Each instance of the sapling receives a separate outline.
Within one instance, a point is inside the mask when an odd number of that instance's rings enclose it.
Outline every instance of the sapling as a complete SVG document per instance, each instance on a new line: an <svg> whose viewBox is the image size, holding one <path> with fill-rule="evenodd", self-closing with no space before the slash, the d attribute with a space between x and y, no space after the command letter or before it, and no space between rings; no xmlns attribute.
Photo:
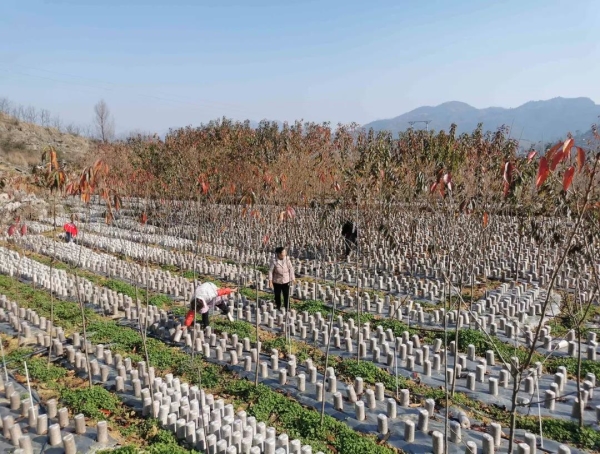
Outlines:
<svg viewBox="0 0 600 454"><path fill-rule="evenodd" d="M0 352L2 355L2 359L5 383L8 383L9 379L8 373L7 371L6 362L3 344L4 343L3 339L0 338Z"/></svg>
<svg viewBox="0 0 600 454"><path fill-rule="evenodd" d="M65 172L59 164L57 151L52 147L47 147L42 154L42 164L43 168L42 181L38 180L39 184L48 191L49 191L52 197L52 208L53 226L52 233L54 241L56 241L56 198L57 194L63 193L67 187L67 177ZM50 280L50 310L51 314L50 318L51 326L54 326L55 316L55 307L53 287L53 281L54 259L49 264ZM47 365L50 366L51 358L51 348L49 348ZM50 333L50 341L52 344L53 328Z"/></svg>
<svg viewBox="0 0 600 454"><path fill-rule="evenodd" d="M329 363L330 347L332 339L333 325L334 317L335 319L337 298L336 293L338 280L337 257L336 243L334 241L333 248L333 255L334 259L333 268L333 276L334 280L332 308L331 310L329 324L327 329L328 335L328 341L326 346L325 361L322 384L323 391L325 394L325 382ZM323 398L321 408L321 417L320 421L321 427L323 426L325 409L325 398Z"/></svg>
<svg viewBox="0 0 600 454"><path fill-rule="evenodd" d="M28 392L31 404L31 410L33 414L33 420L35 421L37 418L35 412L35 406L31 389L29 374L26 361L23 362L26 376L26 380L27 384Z"/></svg>

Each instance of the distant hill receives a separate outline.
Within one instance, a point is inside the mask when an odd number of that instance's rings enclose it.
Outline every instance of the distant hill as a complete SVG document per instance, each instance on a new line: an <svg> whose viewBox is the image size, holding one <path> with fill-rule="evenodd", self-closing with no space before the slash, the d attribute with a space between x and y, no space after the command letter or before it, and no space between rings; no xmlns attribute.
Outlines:
<svg viewBox="0 0 600 454"><path fill-rule="evenodd" d="M92 141L85 137L65 133L51 127L46 127L22 121L10 116L0 113L0 170L14 169L24 172L29 171L31 165L39 162L43 149L47 146L54 146L59 152L60 159L69 162L77 161L88 153L92 147Z"/></svg>
<svg viewBox="0 0 600 454"><path fill-rule="evenodd" d="M284 123L283 121L275 120L265 120L267 119L261 121L266 121L270 123L275 122L277 125L279 130L283 130ZM258 121L251 120L249 121L250 127L255 129L259 127L260 122ZM289 125L291 126L294 124L292 123Z"/></svg>
<svg viewBox="0 0 600 454"><path fill-rule="evenodd" d="M515 108L507 108L493 107L478 109L462 102L454 101L444 103L434 107L426 106L418 108L394 118L379 120L363 125L364 128L372 128L376 130L388 130L394 133L408 129L411 121L430 120L429 129L448 130L452 122L456 124L458 133L469 132L473 131L479 123L483 123L484 130L494 130L503 125L512 126L512 137L525 139L535 142L543 140L545 142L564 137L569 131L573 134L582 133L590 129L591 124L597 123L600 112L600 105L595 104L590 98L564 98L558 97L544 101L531 101ZM424 123L415 123L414 128L424 128Z"/></svg>

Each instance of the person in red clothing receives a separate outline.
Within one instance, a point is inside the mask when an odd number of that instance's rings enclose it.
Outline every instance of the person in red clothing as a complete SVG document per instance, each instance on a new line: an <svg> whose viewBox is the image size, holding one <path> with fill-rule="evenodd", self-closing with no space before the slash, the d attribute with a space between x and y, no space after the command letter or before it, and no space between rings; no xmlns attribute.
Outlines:
<svg viewBox="0 0 600 454"><path fill-rule="evenodd" d="M227 316L230 321L233 321L233 317L230 312L224 297L232 293L237 291L237 288L219 288L214 284L210 282L206 282L196 287L194 294L190 303L190 309L186 315L184 323L185 328L191 326L195 320L196 313L201 312L203 328L209 327L209 306L217 307L221 310L222 314Z"/></svg>
<svg viewBox="0 0 600 454"><path fill-rule="evenodd" d="M67 243L70 243L77 235L78 231L76 226L74 222L72 221L70 222L65 224L63 228L65 232L65 239Z"/></svg>

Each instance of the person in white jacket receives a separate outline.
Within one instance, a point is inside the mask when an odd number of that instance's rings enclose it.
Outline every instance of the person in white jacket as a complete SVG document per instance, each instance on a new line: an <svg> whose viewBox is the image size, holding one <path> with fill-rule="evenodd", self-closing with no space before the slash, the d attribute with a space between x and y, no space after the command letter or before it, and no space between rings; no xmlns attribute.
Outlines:
<svg viewBox="0 0 600 454"><path fill-rule="evenodd" d="M197 286L190 302L190 309L186 315L184 324L185 328L191 326L195 319L196 313L200 312L202 316L202 322L204 329L209 325L209 306L218 307L224 315L226 315L230 321L233 321L233 317L229 310L224 297L232 293L237 291L237 288L218 288L213 282L206 282Z"/></svg>

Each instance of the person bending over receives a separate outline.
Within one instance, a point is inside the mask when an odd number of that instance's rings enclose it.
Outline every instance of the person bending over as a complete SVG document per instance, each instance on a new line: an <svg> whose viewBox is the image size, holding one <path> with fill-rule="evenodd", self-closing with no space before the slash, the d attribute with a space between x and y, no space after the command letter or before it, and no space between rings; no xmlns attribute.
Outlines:
<svg viewBox="0 0 600 454"><path fill-rule="evenodd" d="M289 300L290 284L295 281L294 269L290 259L287 255L287 250L283 247L277 247L272 259L269 271L269 287L273 288L275 297L276 309L281 310L281 298L283 293L284 302L286 310L289 311Z"/></svg>
<svg viewBox="0 0 600 454"><path fill-rule="evenodd" d="M74 222L72 220L71 222L64 224L63 229L65 233L65 241L68 243L72 242L78 234L78 230Z"/></svg>
<svg viewBox="0 0 600 454"><path fill-rule="evenodd" d="M210 282L206 282L197 286L190 302L190 309L186 315L184 323L185 328L191 326L195 320L196 313L200 313L202 317L202 324L204 329L209 326L209 308L210 306L219 308L224 316L225 314L231 322L233 317L229 310L228 306L224 297L232 293L237 291L237 288L219 288L214 284Z"/></svg>

